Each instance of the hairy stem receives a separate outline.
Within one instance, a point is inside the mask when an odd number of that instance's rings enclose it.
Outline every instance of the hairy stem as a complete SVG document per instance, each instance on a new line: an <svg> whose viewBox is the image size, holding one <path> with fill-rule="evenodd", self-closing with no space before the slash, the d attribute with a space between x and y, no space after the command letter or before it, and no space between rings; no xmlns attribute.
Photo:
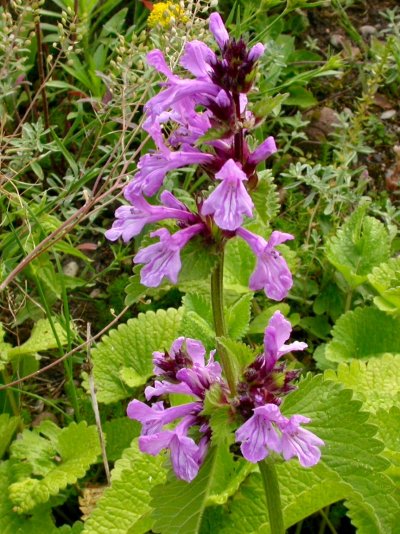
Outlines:
<svg viewBox="0 0 400 534"><path fill-rule="evenodd" d="M239 162L243 164L243 129L241 125L240 101L240 93L234 93L233 96L235 107L236 116L238 129L234 136L235 159Z"/></svg>
<svg viewBox="0 0 400 534"><path fill-rule="evenodd" d="M266 459L258 463L265 492L268 511L271 534L284 534L285 532L283 520L281 500L280 495L279 484L274 461L271 457L267 457Z"/></svg>
<svg viewBox="0 0 400 534"><path fill-rule="evenodd" d="M222 249L219 260L215 269L211 276L211 297L216 337L225 337L227 333L226 330L223 300L223 275L224 253ZM225 349L217 341L217 347L223 370L225 374L232 396L236 395L236 385L232 363Z"/></svg>

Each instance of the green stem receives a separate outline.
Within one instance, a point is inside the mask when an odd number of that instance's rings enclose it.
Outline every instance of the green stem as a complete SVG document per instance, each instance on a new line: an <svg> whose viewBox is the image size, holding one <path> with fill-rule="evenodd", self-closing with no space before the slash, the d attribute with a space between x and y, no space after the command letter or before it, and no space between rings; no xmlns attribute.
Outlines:
<svg viewBox="0 0 400 534"><path fill-rule="evenodd" d="M285 532L282 513L282 508L280 495L279 484L274 461L271 457L267 457L266 459L258 463L265 492L269 518L270 530L271 534L284 534Z"/></svg>
<svg viewBox="0 0 400 534"><path fill-rule="evenodd" d="M223 276L224 254L223 249L220 254L220 257L215 269L211 276L211 297L213 314L215 330L217 338L222 337L226 337L227 334L225 321L223 299ZM217 341L217 347L223 370L225 374L232 396L235 396L236 392L236 382L232 363L224 347Z"/></svg>
<svg viewBox="0 0 400 534"><path fill-rule="evenodd" d="M349 311L351 307L353 292L352 288L347 294L345 305L345 312Z"/></svg>

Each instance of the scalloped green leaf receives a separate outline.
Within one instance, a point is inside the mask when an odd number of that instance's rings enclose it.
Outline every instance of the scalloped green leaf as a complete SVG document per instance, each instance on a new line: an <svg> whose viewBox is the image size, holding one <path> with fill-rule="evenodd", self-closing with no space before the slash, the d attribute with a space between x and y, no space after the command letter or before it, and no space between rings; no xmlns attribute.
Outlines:
<svg viewBox="0 0 400 534"><path fill-rule="evenodd" d="M390 465L386 473L393 481L396 487L400 487L400 409L398 405L392 407L389 411L381 410L376 411L375 424L379 427L378 435L385 445L385 449L383 454L390 463Z"/></svg>
<svg viewBox="0 0 400 534"><path fill-rule="evenodd" d="M327 359L334 362L348 361L352 359L365 359L385 353L400 353L400 319L386 314L379 309L366 307L347 312L340 317L332 330L332 340L326 345L325 354Z"/></svg>
<svg viewBox="0 0 400 534"><path fill-rule="evenodd" d="M218 256L212 246L205 246L203 239L192 239L184 248L181 254L182 268L179 275L178 286L190 284L191 290L193 290L193 283L196 285L199 281L203 281L208 279L218 259Z"/></svg>
<svg viewBox="0 0 400 534"><path fill-rule="evenodd" d="M85 523L84 534L108 534L113 531L119 534L141 534L150 530L153 522L150 517L146 517L151 510L150 503L151 499L150 492L153 487L164 482L166 477L166 471L163 467L165 456L161 455L154 457L140 452L135 439L129 448L125 450L122 459L117 461L112 474L112 484L106 490L92 513Z"/></svg>
<svg viewBox="0 0 400 534"><path fill-rule="evenodd" d="M254 204L256 214L265 226L268 226L273 218L280 212L280 207L279 196L277 192L277 187L274 183L273 178L272 171L268 169L269 170L262 171L258 173L258 184L256 189L250 193Z"/></svg>
<svg viewBox="0 0 400 534"><path fill-rule="evenodd" d="M79 478L83 477L91 464L95 463L100 452L100 448L96 426L89 426L83 421L78 424L72 423L66 428L60 429L49 420L32 431L25 431L22 435L22 439L14 443L11 448L11 458L24 464L25 472L21 472L17 463L14 471L17 481L9 486L9 496L14 505L14 510L20 513L25 513L34 508L39 504L44 503L69 485L76 483ZM28 467L30 472L28 476Z"/></svg>
<svg viewBox="0 0 400 534"><path fill-rule="evenodd" d="M336 371L330 370L326 371L325 375L328 379L336 381L353 390L356 397L362 401L365 408L374 413L379 409L388 410L397 403L400 403L400 355L385 354L378 358L373 358L366 362L354 360L348 364L344 363L340 363Z"/></svg>
<svg viewBox="0 0 400 534"><path fill-rule="evenodd" d="M0 417L0 460L4 454L7 450L13 436L19 426L21 422L20 417L10 417L9 414L1 414Z"/></svg>
<svg viewBox="0 0 400 534"><path fill-rule="evenodd" d="M152 492L152 496L153 516L155 521L153 529L157 532L164 534L197 534L200 532L202 517L207 504L207 500L211 493L212 483L215 473L218 455L216 453L216 448L211 448L207 455L206 459L197 476L190 484L178 479L172 474L165 485L157 486Z"/></svg>
<svg viewBox="0 0 400 534"><path fill-rule="evenodd" d="M282 504L285 528L295 524L320 509L342 499L349 491L349 487L334 473L321 464L314 468L306 470L294 462L289 462L283 469L278 465L278 474L280 482ZM252 534L258 533L269 534L270 530L263 487L258 473L254 473L247 478L240 488L238 493L229 504L225 516L220 519L220 526L218 530L219 534L230 534L234 531L238 534ZM210 527L202 529L202 534L210 534L214 533L212 520L208 520L208 516L216 509L210 508L204 518L204 524L208 523Z"/></svg>
<svg viewBox="0 0 400 534"><path fill-rule="evenodd" d="M254 255L249 246L241 239L235 238L228 241L225 249L224 272L224 288L227 290L234 291L239 294L251 292L248 286L250 276L254 269L256 261Z"/></svg>
<svg viewBox="0 0 400 534"><path fill-rule="evenodd" d="M377 428L367 422L368 414L360 410L361 402L352 399L352 392L329 380L324 381L322 376L313 377L309 376L300 383L298 390L287 396L282 408L283 413L288 416L298 413L310 417L312 421L307 427L325 441L321 462L312 469L304 469L300 467L297 460L279 463L277 467L281 488L284 519L286 528L331 503L344 499L358 507L362 506L372 513L373 522L381 529L374 531L395 534L398 523L399 508L395 494L396 489L392 481L384 473L388 466L387 460L381 454L384 444L375 438ZM248 478L234 497L228 504L223 514L219 513L219 532L226 534L233 532L250 534L269 531L264 495L259 474L255 473ZM354 514L353 521L358 527L359 520ZM202 534L211 533L213 530L204 530Z"/></svg>
<svg viewBox="0 0 400 534"><path fill-rule="evenodd" d="M183 307L177 310L172 308L167 310L150 311L137 317L120 326L102 338L101 342L92 350L93 372L99 402L107 403L116 402L132 395L132 388L124 382L124 378L132 385L132 372L135 373L134 387L145 384L148 378L153 374L152 353L157 350L169 349L172 342L178 335L183 314Z"/></svg>
<svg viewBox="0 0 400 534"><path fill-rule="evenodd" d="M18 356L29 354L34 354L41 351L58 348L57 337L61 346L68 344L67 343L67 336L64 328L59 322L53 319L55 333L53 332L49 319L39 319L32 329L31 336L26 342L19 346L8 349L8 358L11 359Z"/></svg>
<svg viewBox="0 0 400 534"><path fill-rule="evenodd" d="M247 333L249 326L251 315L251 305L253 297L253 293L247 293L242 295L225 310L226 323L229 337L235 340L239 340Z"/></svg>
<svg viewBox="0 0 400 534"><path fill-rule="evenodd" d="M119 417L106 422L103 425L103 429L106 439L106 452L108 461L115 461L121 458L123 451L131 445L133 438L140 436L141 427L140 423L127 417Z"/></svg>
<svg viewBox="0 0 400 534"><path fill-rule="evenodd" d="M13 510L15 504L9 499L8 492L8 487L13 481L13 461L0 462L0 530L1 534L66 534L73 531L68 527L63 527L57 529L53 520L50 508L43 506L39 506L28 516L19 514Z"/></svg>
<svg viewBox="0 0 400 534"><path fill-rule="evenodd" d="M399 314L400 312L400 257L390 259L387 263L385 263L374 268L371 274L368 275L368 280L369 282L379 294L379 296L374 298L374 301L377 307L388 313Z"/></svg>
<svg viewBox="0 0 400 534"><path fill-rule="evenodd" d="M326 257L344 277L351 287L356 287L366 281L373 268L388 260L390 252L390 236L384 224L378 220L365 214L366 206L362 206L352 214L338 231L337 235L328 240L326 247Z"/></svg>

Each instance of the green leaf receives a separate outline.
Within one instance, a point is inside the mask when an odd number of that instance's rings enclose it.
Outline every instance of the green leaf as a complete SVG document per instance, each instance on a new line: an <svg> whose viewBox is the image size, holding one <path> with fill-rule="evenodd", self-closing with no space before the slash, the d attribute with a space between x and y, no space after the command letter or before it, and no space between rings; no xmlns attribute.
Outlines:
<svg viewBox="0 0 400 534"><path fill-rule="evenodd" d="M133 438L140 436L141 426L139 422L132 420L127 417L121 417L119 418L115 418L104 423L103 429L106 439L106 452L108 461L112 461L113 462L121 458L123 451L131 445Z"/></svg>
<svg viewBox="0 0 400 534"><path fill-rule="evenodd" d="M215 335L211 303L210 299L204 294L196 293L188 294L183 297L182 302L184 306L184 314L181 325L180 334L192 338L201 340L205 347L209 350L215 349Z"/></svg>
<svg viewBox="0 0 400 534"><path fill-rule="evenodd" d="M240 380L240 377L245 367L251 363L260 352L255 350L251 348L247 345L241 342L232 340L231 338L219 337L218 340L218 344L222 346L227 352L230 359L233 364L235 375L236 381Z"/></svg>
<svg viewBox="0 0 400 534"><path fill-rule="evenodd" d="M87 427L87 422L73 423L61 430L51 422L47 421L32 431L24 431L22 439L14 443L11 448L11 458L19 460L29 466L31 476L26 476L26 470L22 477L17 465L15 470L18 481L10 485L9 495L14 504L14 509L20 513L26 513L39 504L44 503L69 485L76 483L78 479L84 476L90 465L96 462L100 449L96 426ZM45 437L40 436L41 432Z"/></svg>
<svg viewBox="0 0 400 534"><path fill-rule="evenodd" d="M328 259L344 277L351 287L354 288L366 281L373 268L388 260L390 251L390 239L389 234L383 223L376 219L365 215L366 206L363 206L353 213L351 216L339 230L336 237L332 237L328 242L326 246L326 255Z"/></svg>
<svg viewBox="0 0 400 534"><path fill-rule="evenodd" d="M394 318L375 308L359 308L353 311L350 311L341 316L333 328L332 333L332 340L326 346L325 354L327 359L334 362L348 361L354 358L358 358L365 359L385 353L400 353L400 318Z"/></svg>
<svg viewBox="0 0 400 534"><path fill-rule="evenodd" d="M84 534L108 534L112 532L141 534L151 530L152 520L143 520L151 509L150 504L150 491L157 485L163 483L167 474L162 466L165 458L162 454L155 457L140 452L137 445L135 439L130 448L125 450L122 459L117 461L112 474L112 486L106 490L91 515L85 523Z"/></svg>
<svg viewBox="0 0 400 534"><path fill-rule="evenodd" d="M301 86L295 86L297 85L289 87L289 97L285 100L284 105L297 106L304 109L313 106L318 102L310 91Z"/></svg>
<svg viewBox="0 0 400 534"><path fill-rule="evenodd" d="M260 119L264 122L266 118L270 115L278 116L280 112L281 107L285 100L289 97L289 93L282 94L278 94L273 97L266 95L264 97L251 107L252 111L256 118Z"/></svg>
<svg viewBox="0 0 400 534"><path fill-rule="evenodd" d="M28 354L34 354L46 350L54 349L58 347L57 339L51 327L50 321L46 319L39 319L33 328L29 339L20 346L11 348L8 351L8 355L9 359L15 358L15 357ZM66 345L67 343L67 336L64 328L58 321L53 318L54 328L61 346Z"/></svg>
<svg viewBox="0 0 400 534"><path fill-rule="evenodd" d="M250 194L253 200L256 213L265 226L268 226L270 223L279 212L280 208L279 196L277 192L277 188L273 181L272 170L266 170L258 173L258 187Z"/></svg>
<svg viewBox="0 0 400 534"><path fill-rule="evenodd" d="M374 268L371 274L368 275L368 280L370 283L379 294L379 296L374 299L376 306L387 313L400 314L400 257L390 259L387 263L386 263Z"/></svg>
<svg viewBox="0 0 400 534"><path fill-rule="evenodd" d="M183 314L183 308L177 309L159 310L155 312L150 311L130 320L105 336L92 352L93 370L94 380L97 390L97 397L100 402L109 403L118 401L132 395L132 389L122 380L128 377L128 382L132 383L132 374L130 370L134 371L136 377L141 377L141 380L135 378L135 385L145 384L149 377L153 375L152 352L158 350L169 349L172 342L178 335Z"/></svg>
<svg viewBox="0 0 400 534"><path fill-rule="evenodd" d="M78 178L79 174L79 169L77 165L74 157L67 149L64 144L62 140L58 137L53 128L50 128L51 133L56 144L58 148L64 156L70 167L72 171L75 178Z"/></svg>
<svg viewBox="0 0 400 534"><path fill-rule="evenodd" d="M138 300L146 295L148 288L140 283L140 274L135 274L129 278L129 284L126 286L125 291L126 292L125 303L126 306L130 306L138 301Z"/></svg>
<svg viewBox="0 0 400 534"><path fill-rule="evenodd" d="M217 461L217 456L215 448L211 448L207 455L206 459L197 476L190 484L177 479L173 474L165 485L157 486L152 492L152 505L154 510L153 515L155 521L153 529L154 530L163 534L196 534L200 532L202 518L212 486L212 482L214 478Z"/></svg>
<svg viewBox="0 0 400 534"><path fill-rule="evenodd" d="M285 529L293 525L324 507L344 498L349 489L346 483L342 482L336 474L321 464L312 469L306 470L293 461L285 464L277 466L280 485ZM259 474L255 473L248 477L230 504L218 530L219 534L230 534L234 532L238 534L270 533L268 517L266 508L265 495ZM213 534L212 524L210 529L204 531L204 534Z"/></svg>
<svg viewBox="0 0 400 534"><path fill-rule="evenodd" d="M361 402L351 399L352 393L349 389L342 390L334 388L334 383L330 381L331 374L328 370L326 376L329 381L323 381L321 377L308 378L302 382L300 388L286 398L283 408L284 415L299 413L310 417L312 421L307 427L324 440L326 444L322 451L322 462L337 474L353 489L346 496L346 506L350 509L363 508L371 513L371 524L377 524L375 532L396 533L400 511L395 485L385 473L389 464L382 454L384 446L376 437L377 427L368 423L368 413L360 410ZM349 512L354 525L364 534L355 514Z"/></svg>
<svg viewBox="0 0 400 534"><path fill-rule="evenodd" d="M348 364L340 363L336 371L328 370L325 374L328 379L336 381L353 390L356 397L362 401L365 408L375 414L379 409L388 410L393 406L400 402L400 354L395 355L385 354L378 358L373 358L366 362L354 360Z"/></svg>
<svg viewBox="0 0 400 534"><path fill-rule="evenodd" d="M393 481L397 487L399 487L400 481L400 441L399 437L400 421L400 408L397 406L393 406L389 411L378 410L375 419L375 424L379 427L378 436L385 445L385 449L383 453L390 463L389 469L385 472Z"/></svg>
<svg viewBox="0 0 400 534"><path fill-rule="evenodd" d="M63 532L65 534L70 530L60 530L55 527L52 517L50 509L39 506L28 516L21 515L14 511L14 504L10 499L8 495L8 489L13 480L13 471L12 473L13 461L0 462L0 533L5 534L54 534Z"/></svg>
<svg viewBox="0 0 400 534"><path fill-rule="evenodd" d="M199 283L202 288L205 282L209 280L210 275L215 265L218 258L217 254L212 246L206 246L203 240L199 239L193 239L183 248L181 255L182 268L179 275L178 286L184 288L188 288L188 291L195 291ZM207 283L207 290L209 287L209 283Z"/></svg>
<svg viewBox="0 0 400 534"><path fill-rule="evenodd" d="M0 415L0 460L4 454L7 450L13 436L19 426L21 422L20 417L11 417L6 413Z"/></svg>
<svg viewBox="0 0 400 534"><path fill-rule="evenodd" d="M339 500L347 499L346 506L361 506L372 510L373 523L380 526L375 532L395 533L399 510L395 495L395 486L384 473L388 466L387 460L381 455L383 444L374 437L378 429L367 422L368 414L360 410L361 402L351 399L352 392L320 376L314 377L309 376L299 384L298 390L287 396L283 404L282 410L285 415L301 414L311 418L311 423L306 427L325 441L321 462L311 469L302 469L296 459L277 464L278 477L280 481L285 529L322 508ZM265 499L259 474L255 472L247 479L233 499L229 502L223 515L218 518L222 527L217 531L225 534L233 532L250 534L258 532L269 533L268 519L266 513ZM358 520L354 515L353 520L356 525Z"/></svg>
<svg viewBox="0 0 400 534"><path fill-rule="evenodd" d="M224 273L224 288L227 290L234 291L239 294L251 292L248 286L250 276L254 269L256 261L254 255L249 247L242 239L235 238L228 241L225 250Z"/></svg>
<svg viewBox="0 0 400 534"><path fill-rule="evenodd" d="M241 339L248 331L251 315L251 305L253 297L253 293L246 293L239 298L225 311L228 333L229 337L235 340Z"/></svg>
<svg viewBox="0 0 400 534"><path fill-rule="evenodd" d="M275 312L279 310L283 315L287 316L290 312L290 308L288 304L284 303L280 303L264 309L254 318L249 327L248 334L263 334L267 326L269 321Z"/></svg>

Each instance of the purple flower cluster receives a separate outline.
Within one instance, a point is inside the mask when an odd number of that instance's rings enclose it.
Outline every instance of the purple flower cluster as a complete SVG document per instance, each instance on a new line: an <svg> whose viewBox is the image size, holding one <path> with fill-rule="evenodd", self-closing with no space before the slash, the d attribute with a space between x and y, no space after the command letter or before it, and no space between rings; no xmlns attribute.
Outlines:
<svg viewBox="0 0 400 534"><path fill-rule="evenodd" d="M310 431L301 428L301 423L309 423L310 419L300 415L295 415L288 419L281 414L279 407L282 402L282 397L296 388L291 382L299 375L296 371L287 371L284 363L277 363L281 356L289 352L303 350L308 346L302 342L284 343L289 339L291 331L290 322L277 310L270 320L264 334L264 353L259 356L248 366L243 375L243 381L238 384L238 396L236 400L236 409L247 420L236 432L236 440L241 443L241 450L244 457L249 461L255 463L262 460L272 451L283 455L285 461L297 455L301 466L308 467L314 465L320 460L320 453L319 447L325 443Z"/></svg>
<svg viewBox="0 0 400 534"><path fill-rule="evenodd" d="M170 449L171 462L177 477L189 482L195 478L207 452L212 433L207 416L202 413L205 396L213 385L218 384L221 388L221 402L230 403L232 416L246 421L236 430L236 441L241 443L241 452L248 461L255 463L265 458L271 451L281 454L286 461L297 455L301 466L308 467L315 465L320 460L320 448L325 443L311 432L300 426L311 420L298 414L286 419L280 411L282 396L295 388L291 383L297 376L296 372L285 370L285 363L277 363L282 355L295 350L303 350L308 346L301 342L285 344L291 333L291 325L278 310L272 317L266 329L264 339L264 352L247 367L237 389L238 395L230 400L228 387L221 376L221 367L214 359L214 350L205 364L205 349L200 341L181 337L174 342L169 352L153 352L154 374L161 379L145 389L145 396L148 402L170 393L179 393L192 396L193 402L166 408L162 401L153 402L151 406L134 399L127 408L128 417L142 422L142 434L139 440L140 450L154 456L164 449ZM174 428L163 428L176 420L180 420Z"/></svg>
<svg viewBox="0 0 400 534"><path fill-rule="evenodd" d="M177 477L189 482L195 478L206 454L211 435L211 430L206 419L201 414L206 393L214 383L223 385L220 364L214 361L214 355L215 351L211 352L207 363L205 363L206 350L200 341L188 338L180 337L173 343L169 352L162 353L158 352L153 352L154 374L162 380L156 380L153 386L148 386L145 390L145 396L148 401L170 393L180 393L193 397L193 402L173 407L165 408L162 401L153 402L151 407L141 401L135 400L129 403L127 411L128 417L142 422L142 434L139 440L139 446L142 451L156 456L162 449L170 449L171 462ZM163 427L177 420L181 421L171 430ZM193 434L195 429L198 437L198 442L188 435L189 430Z"/></svg>
<svg viewBox="0 0 400 534"><path fill-rule="evenodd" d="M294 236L274 231L269 241L243 228L246 218L253 217L253 202L249 191L257 186L256 166L277 151L273 137L269 137L252 152L246 140L246 125L255 124L255 119L247 107L247 94L252 86L257 61L265 50L261 42L249 49L244 41L230 38L219 14L213 13L210 17L210 29L219 47L217 54L203 42L195 40L187 43L180 63L193 77L181 78L170 70L161 51L155 49L147 55L147 62L166 78L161 91L146 103L144 128L152 138L156 146L156 150L141 157L135 177L125 188L124 195L129 204L116 209L116 222L105 234L110 241L121 238L127 242L142 231L145 225L173 218L181 229L172 235L165 229L153 232L150 237L158 237L160 241L141 250L134 258L135 263L146 265L141 269L141 282L150 287L157 287L165 278L176 284L181 267L180 252L190 239L201 235L209 241L217 236L219 242L238 236L246 241L257 258L257 266L250 279L250 288L254 290L264 289L267 296L274 300L282 300L292 286L292 277L284 259L274 247ZM171 193L165 191L160 195L161 205L154 206L143 197L156 195L163 185L167 172L193 164L199 165L215 185L213 191L198 192L196 196L197 211L193 213ZM219 135L205 135L212 130Z"/></svg>

